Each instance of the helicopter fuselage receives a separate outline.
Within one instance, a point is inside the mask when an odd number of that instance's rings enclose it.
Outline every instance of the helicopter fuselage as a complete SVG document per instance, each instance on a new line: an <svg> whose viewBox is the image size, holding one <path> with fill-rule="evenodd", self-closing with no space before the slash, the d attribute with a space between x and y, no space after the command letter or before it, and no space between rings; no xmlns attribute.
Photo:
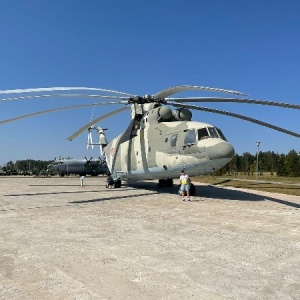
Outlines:
<svg viewBox="0 0 300 300"><path fill-rule="evenodd" d="M111 141L105 149L107 164L115 178L119 177L123 180L134 180L171 179L178 178L181 169L185 169L190 176L202 175L211 173L219 169L228 163L234 157L234 149L226 140L221 131L212 125L205 123L193 121L183 121L161 122L149 125L146 118L142 118L138 129L129 131L128 130Z"/></svg>

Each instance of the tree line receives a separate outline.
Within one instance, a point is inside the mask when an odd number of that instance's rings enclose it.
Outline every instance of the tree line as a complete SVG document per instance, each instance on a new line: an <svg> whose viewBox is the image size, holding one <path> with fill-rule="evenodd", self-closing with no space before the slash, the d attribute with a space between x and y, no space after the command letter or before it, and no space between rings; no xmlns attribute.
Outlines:
<svg viewBox="0 0 300 300"><path fill-rule="evenodd" d="M29 175L42 173L46 173L47 171L47 166L52 162L51 160L47 161L36 160L30 159L26 159L28 160L17 160L16 162L10 161L5 164L2 168L0 166L0 172L2 169L2 173L8 175Z"/></svg>
<svg viewBox="0 0 300 300"><path fill-rule="evenodd" d="M295 150L291 150L288 154L279 154L272 151L263 152L259 152L257 158L257 154L253 155L247 152L241 155L236 154L234 158L225 166L219 170L214 174L218 175L229 174L241 173L245 175L252 175L256 174L257 168L257 160L258 162L258 172L261 174L268 172L271 175L277 176L296 177L300 177L300 152L296 152Z"/></svg>
<svg viewBox="0 0 300 300"><path fill-rule="evenodd" d="M262 152L258 152L258 172L261 174L267 172L275 176L300 177L300 152L296 152L295 150L291 150L288 154L279 154L272 151ZM247 152L241 155L235 154L234 158L225 166L216 172L215 175L231 174L240 173L247 175L252 175L256 174L257 166L257 154L253 155ZM35 174L43 172L47 172L47 167L52 161L45 161L28 159L26 160L17 160L15 163L11 161L7 162L0 170L4 174L24 175L29 174Z"/></svg>

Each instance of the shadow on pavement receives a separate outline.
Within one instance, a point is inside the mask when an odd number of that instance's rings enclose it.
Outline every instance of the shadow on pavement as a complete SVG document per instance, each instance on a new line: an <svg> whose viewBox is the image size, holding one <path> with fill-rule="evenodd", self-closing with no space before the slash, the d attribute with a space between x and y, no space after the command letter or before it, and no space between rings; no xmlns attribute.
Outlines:
<svg viewBox="0 0 300 300"><path fill-rule="evenodd" d="M130 199L139 197L152 195L159 194L158 192L150 194L148 193L144 193L131 195L127 195L112 197L106 197L94 199L86 200L82 200L72 201L68 203L75 204L85 204L98 202L107 201L113 201L123 199Z"/></svg>
<svg viewBox="0 0 300 300"><path fill-rule="evenodd" d="M300 208L300 204L291 201L260 195L255 193L255 191L250 193L243 191L230 190L225 188L212 186L213 185L195 185L196 189L195 197L193 200L194 202L198 201L202 201L202 199L196 199L199 197L204 197L207 199L217 200L222 199L220 200L237 201L266 201L266 200L274 202L299 209ZM136 188L141 188L149 190L155 190L161 193L167 193L178 194L178 187L179 186L175 185L171 188L158 188L157 183L153 182L136 182L136 183L129 185Z"/></svg>

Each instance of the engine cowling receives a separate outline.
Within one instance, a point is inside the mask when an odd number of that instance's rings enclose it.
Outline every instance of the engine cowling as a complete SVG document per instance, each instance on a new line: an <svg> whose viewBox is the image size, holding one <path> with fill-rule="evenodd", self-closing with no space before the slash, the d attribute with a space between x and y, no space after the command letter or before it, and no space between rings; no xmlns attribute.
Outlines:
<svg viewBox="0 0 300 300"><path fill-rule="evenodd" d="M192 113L189 109L185 108L180 108L173 110L172 113L173 118L178 121L191 121L192 117Z"/></svg>
<svg viewBox="0 0 300 300"><path fill-rule="evenodd" d="M170 120L172 116L172 112L170 108L166 106L159 106L161 107L156 107L156 108L149 112L148 119L150 122L157 121L155 122L160 122L169 121Z"/></svg>

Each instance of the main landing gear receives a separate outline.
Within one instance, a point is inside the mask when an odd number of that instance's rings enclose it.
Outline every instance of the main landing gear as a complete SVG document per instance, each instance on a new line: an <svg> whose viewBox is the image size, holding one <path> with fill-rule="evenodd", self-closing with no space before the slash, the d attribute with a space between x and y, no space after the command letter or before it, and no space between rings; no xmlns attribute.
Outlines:
<svg viewBox="0 0 300 300"><path fill-rule="evenodd" d="M106 184L106 188L112 187L113 188L120 188L121 186L121 179L114 179L111 177L107 179Z"/></svg>

